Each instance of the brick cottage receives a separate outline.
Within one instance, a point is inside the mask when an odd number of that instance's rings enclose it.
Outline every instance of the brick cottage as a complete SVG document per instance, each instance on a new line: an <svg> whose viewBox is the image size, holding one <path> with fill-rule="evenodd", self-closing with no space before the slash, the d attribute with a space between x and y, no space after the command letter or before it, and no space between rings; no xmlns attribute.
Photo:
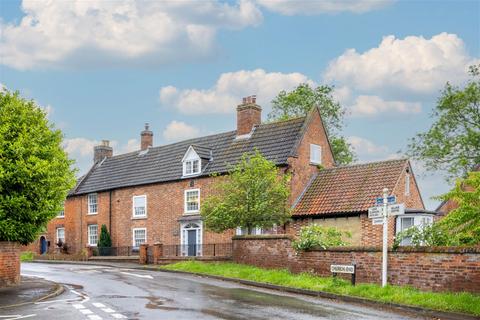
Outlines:
<svg viewBox="0 0 480 320"><path fill-rule="evenodd" d="M318 108L314 108L308 116L276 123L261 123L261 108L256 104L255 97L247 97L237 108L237 130L153 147L153 134L147 125L141 133L141 147L139 151L113 156L113 151L107 140L94 148L94 163L90 169L78 182L65 201L64 211L48 224L46 232L30 247L39 253L52 252L59 241L67 245L68 253L77 253L89 246L97 246L101 225L106 225L111 235L113 247L137 247L143 243L161 243L165 246L172 245L182 245L180 255L202 255L202 245L231 243L235 230L217 234L205 229L199 214L202 200L211 195L217 182L224 178L230 166L235 164L244 153L257 149L269 160L273 161L282 173L290 173L290 205L294 206L293 222L278 228L294 235L299 226L314 222L337 226L352 231L357 245L377 243L380 238L380 228L372 227L365 218L365 210L380 193L384 187L388 187L417 214L423 212L424 207L409 162L405 160L388 161L364 165L336 167L331 148ZM331 207L325 203L337 197L342 199L341 206Z"/></svg>

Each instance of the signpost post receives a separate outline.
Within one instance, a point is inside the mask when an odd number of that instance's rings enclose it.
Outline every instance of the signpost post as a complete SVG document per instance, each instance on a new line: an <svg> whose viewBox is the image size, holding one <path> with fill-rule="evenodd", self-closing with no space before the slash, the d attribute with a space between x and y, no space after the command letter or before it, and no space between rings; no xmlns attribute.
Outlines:
<svg viewBox="0 0 480 320"><path fill-rule="evenodd" d="M396 197L393 195L388 196L388 188L383 188L383 197L376 198L375 203L377 205L368 209L368 218L372 218L372 225L383 225L383 235L382 258L382 287L385 287L387 284L387 265L388 243L388 216L402 215L405 211L404 204L396 204Z"/></svg>
<svg viewBox="0 0 480 320"><path fill-rule="evenodd" d="M387 261L388 239L388 220L387 216L388 196L388 188L384 188L383 191L383 205L384 209L383 216L383 245L382 266L382 287L385 287L387 284Z"/></svg>

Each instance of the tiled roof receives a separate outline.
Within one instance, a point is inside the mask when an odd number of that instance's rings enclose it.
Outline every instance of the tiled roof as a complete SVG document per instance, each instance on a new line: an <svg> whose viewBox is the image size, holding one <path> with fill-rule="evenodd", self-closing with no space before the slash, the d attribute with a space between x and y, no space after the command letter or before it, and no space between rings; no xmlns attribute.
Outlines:
<svg viewBox="0 0 480 320"><path fill-rule="evenodd" d="M345 214L366 211L372 206L376 198L382 194L382 190L386 187L391 191L395 186L403 170L407 164L408 160L402 159L400 160L394 160L347 166L325 169L319 172L308 187L295 206L293 212L293 216L338 214L341 213Z"/></svg>
<svg viewBox="0 0 480 320"><path fill-rule="evenodd" d="M288 121L257 125L249 139L236 139L236 131L232 131L208 136L191 139L172 144L150 148L146 153L137 151L108 158L92 169L70 194L81 194L138 185L178 180L182 178L182 159L191 144L202 158L210 155L210 149L212 153L212 160L203 169L202 176L209 175L213 173L224 173L228 171L229 165L233 165L239 160L243 153L253 151L255 147L268 159L279 165L287 164L287 160L301 135L305 118L296 118Z"/></svg>

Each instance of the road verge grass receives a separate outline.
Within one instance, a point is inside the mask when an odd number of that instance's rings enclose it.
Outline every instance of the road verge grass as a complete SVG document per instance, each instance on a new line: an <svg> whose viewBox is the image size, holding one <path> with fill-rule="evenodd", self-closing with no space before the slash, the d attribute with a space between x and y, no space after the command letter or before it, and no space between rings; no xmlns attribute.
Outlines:
<svg viewBox="0 0 480 320"><path fill-rule="evenodd" d="M458 312L473 315L480 316L480 295L464 292L457 293L449 292L433 292L423 291L407 286L388 286L384 288L375 284L359 284L353 287L347 280L329 277L320 277L307 273L293 274L283 269L264 269L251 266L225 262L211 263L192 261L186 261L159 267L160 269L190 272L240 279L289 287L319 291L349 296L359 297L387 303L393 303L426 308L439 311Z"/></svg>
<svg viewBox="0 0 480 320"><path fill-rule="evenodd" d="M34 253L30 251L24 251L26 252L22 252L20 256L20 261L23 262L28 262L33 260L34 258Z"/></svg>

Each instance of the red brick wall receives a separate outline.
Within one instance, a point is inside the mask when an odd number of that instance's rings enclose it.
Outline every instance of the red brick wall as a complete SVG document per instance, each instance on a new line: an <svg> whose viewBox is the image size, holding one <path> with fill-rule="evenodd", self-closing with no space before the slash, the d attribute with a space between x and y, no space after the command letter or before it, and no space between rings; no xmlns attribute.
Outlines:
<svg viewBox="0 0 480 320"><path fill-rule="evenodd" d="M0 287L4 287L18 284L20 281L20 246L18 243L14 242L0 241Z"/></svg>
<svg viewBox="0 0 480 320"><path fill-rule="evenodd" d="M317 165L310 164L310 144L321 145L322 155L322 166L326 168L330 168L334 166L334 160L322 122L318 112L314 112L311 117L304 135L297 148L297 156L288 158L289 170L292 174L291 183L291 192L290 203L293 203L302 193L312 177L318 170Z"/></svg>
<svg viewBox="0 0 480 320"><path fill-rule="evenodd" d="M425 209L423 201L414 175L411 167L409 162L401 175L394 189L390 191L392 194L396 195L397 203L404 203L406 208L417 209ZM405 189L406 185L405 181L406 177L406 171L407 167L409 169L410 183L410 192L407 196L405 193Z"/></svg>
<svg viewBox="0 0 480 320"><path fill-rule="evenodd" d="M278 235L277 236L235 237L233 243L233 262L269 268L287 268L293 272L311 272L323 276L330 276L330 264L357 264L357 281L367 283L381 283L382 252L380 247L354 247L332 248L328 250L316 250L297 254L291 246L290 236ZM402 248L395 252L390 251L388 258L388 283L395 285L409 285L420 289L436 291L466 291L480 293L480 248Z"/></svg>
<svg viewBox="0 0 480 320"><path fill-rule="evenodd" d="M113 246L118 247L133 246L133 228L147 228L147 242L151 244L159 242L165 245L180 244L180 223L178 219L184 217L184 191L188 189L200 189L200 206L205 198L213 192L213 184L223 177L203 177L205 178L187 179L169 183L155 184L119 189L110 192L98 192L98 213L93 215L87 214L87 195L69 197L65 203L65 218L54 218L48 225L46 236L51 242L51 249L56 243L56 227L65 227L66 244L69 248L69 253L77 253L86 248L88 242L87 228L88 224L97 224L100 234L101 224L105 224L110 231ZM233 230L219 234L207 231L203 225L203 244L232 242ZM132 206L133 196L147 195L147 218L132 218ZM38 242L30 246L33 252L39 252ZM110 204L111 206L111 218L110 215Z"/></svg>

